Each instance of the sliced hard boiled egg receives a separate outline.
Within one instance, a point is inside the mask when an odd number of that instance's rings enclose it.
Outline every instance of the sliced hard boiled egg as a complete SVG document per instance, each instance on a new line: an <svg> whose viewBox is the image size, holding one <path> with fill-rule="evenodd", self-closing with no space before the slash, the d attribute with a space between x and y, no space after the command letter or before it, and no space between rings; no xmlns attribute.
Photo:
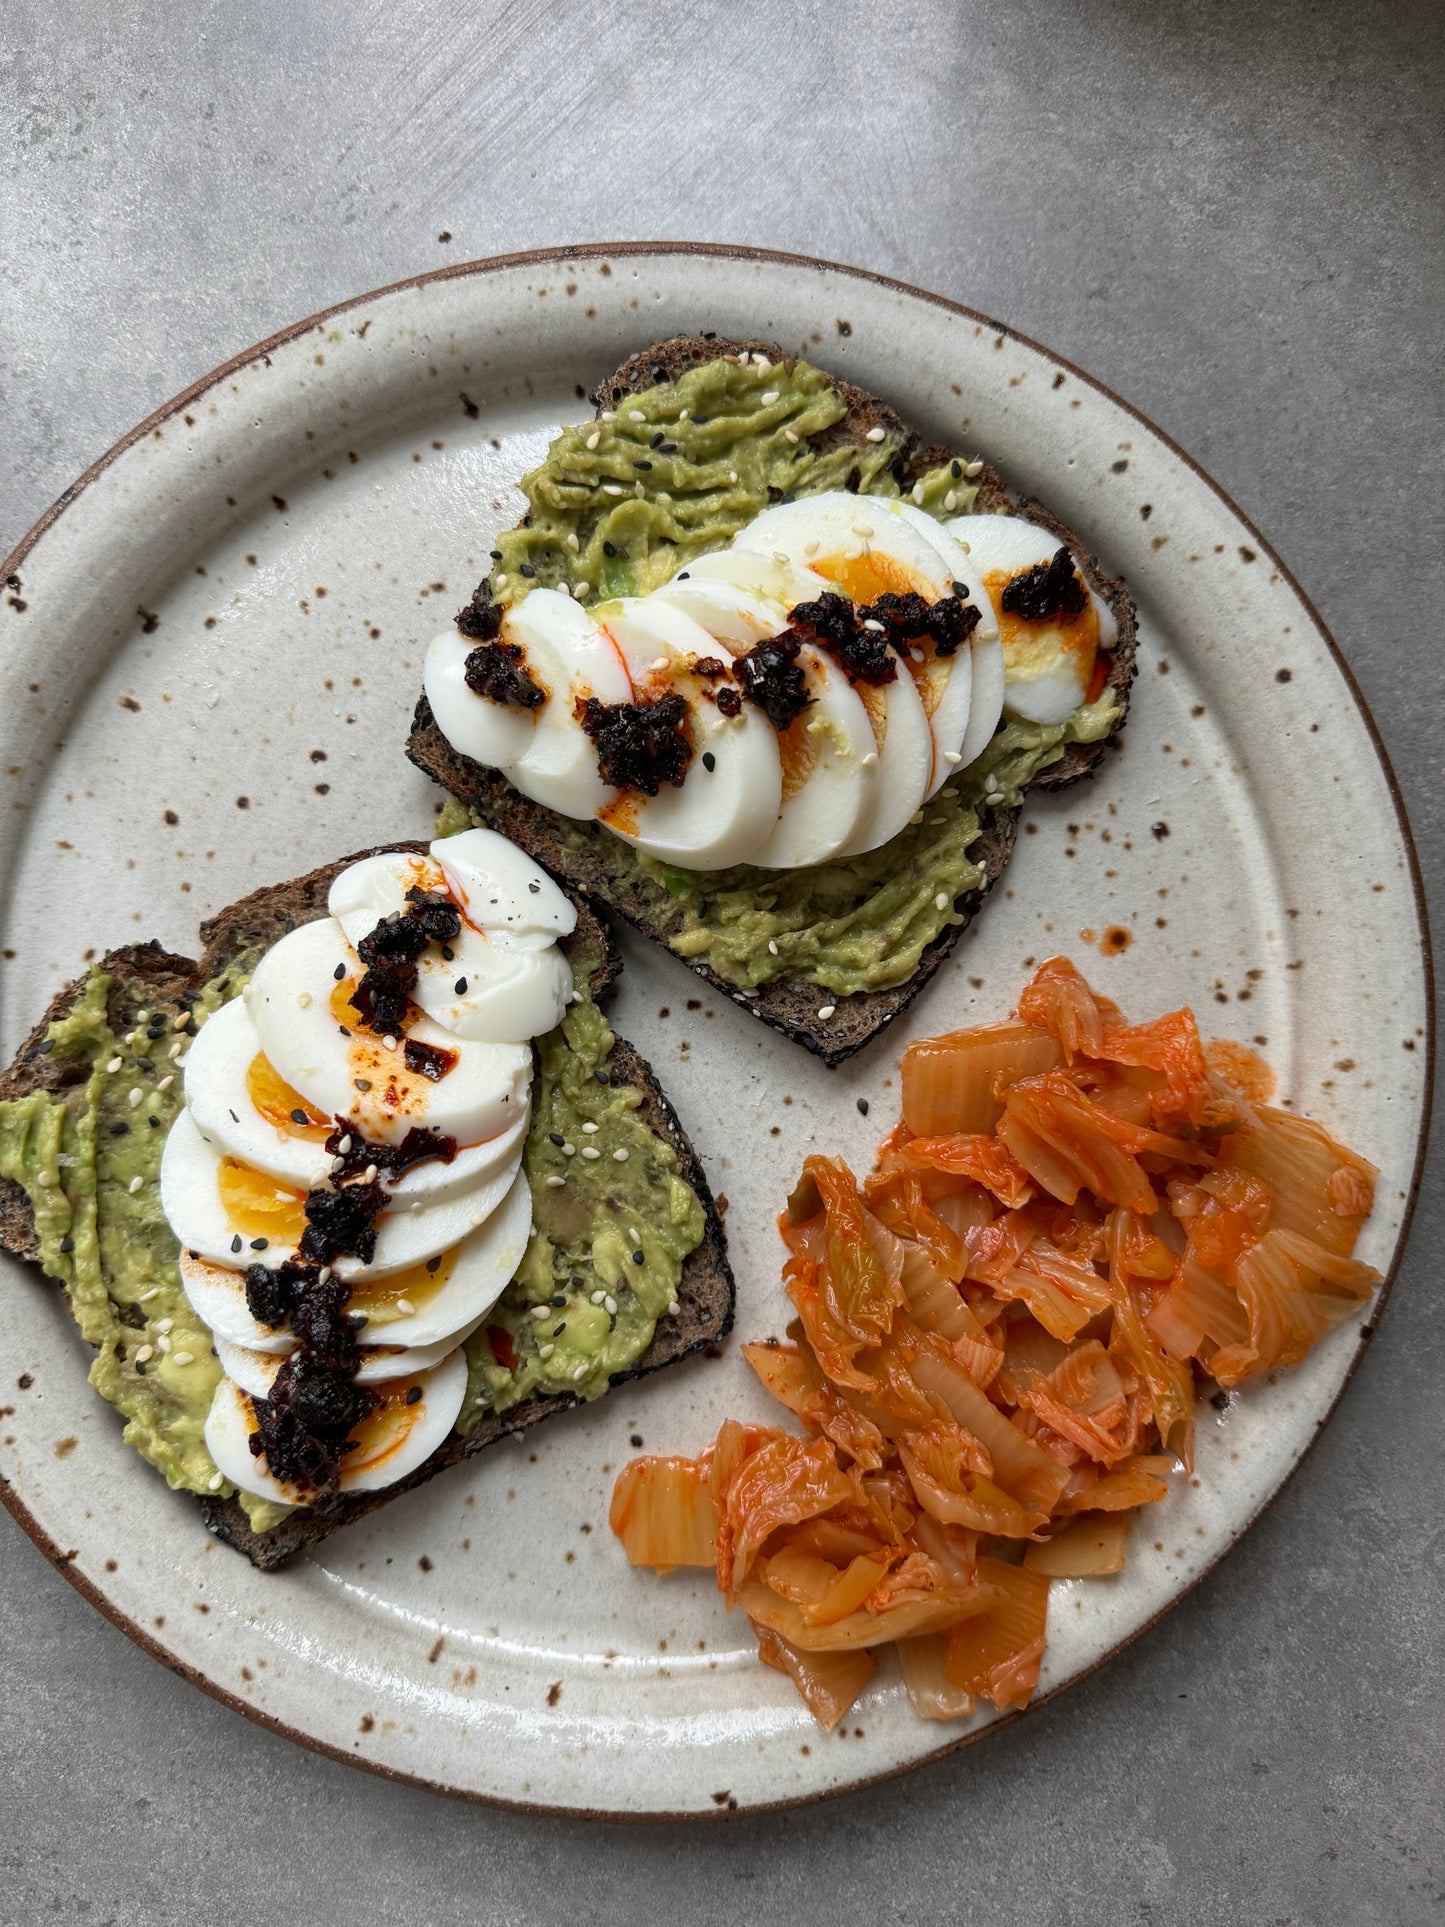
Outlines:
<svg viewBox="0 0 1445 1927"><path fill-rule="evenodd" d="M432 1345L413 1347L379 1346L363 1351L354 1379L359 1384L373 1384L430 1369L440 1363L468 1337L476 1325ZM236 1344L216 1334L214 1348L223 1372L252 1398L267 1398L276 1374L295 1342L287 1336L287 1352L265 1352Z"/></svg>
<svg viewBox="0 0 1445 1927"><path fill-rule="evenodd" d="M755 866L778 869L802 868L823 862L842 851L873 804L880 782L874 731L861 695L834 661L814 645L801 645L796 665L802 672L811 704L775 735L783 774L779 817L769 835L746 859Z"/></svg>
<svg viewBox="0 0 1445 1927"><path fill-rule="evenodd" d="M999 624L1005 672L1004 708L1012 715L1041 724L1060 724L1086 699L1099 649L1113 647L1118 627L1111 608L1085 584L1084 606L1075 613L1061 613L1033 619L1003 608L1003 595L1010 582L1031 568L1052 561L1062 547L1055 534L1020 515L973 515L955 518L945 526L968 549L969 558L988 595Z"/></svg>
<svg viewBox="0 0 1445 1927"><path fill-rule="evenodd" d="M471 924L489 932L501 928L514 935L539 935L561 938L571 934L578 919L575 905L546 872L506 838L486 827L475 827L457 835L434 841L429 853L443 871L452 895Z"/></svg>
<svg viewBox="0 0 1445 1927"><path fill-rule="evenodd" d="M479 928L464 916L459 934L444 945L430 942L416 959L417 979L412 998L423 1011L457 1036L488 1043L523 1043L556 1027L573 991L571 971L548 931L519 931L512 927ZM327 905L353 949L384 919L407 913L409 888L450 895L446 868L430 856L401 852L383 852L349 865L333 880Z"/></svg>
<svg viewBox="0 0 1445 1927"><path fill-rule="evenodd" d="M746 702L737 715L726 715L715 700L723 679L697 672L697 662L719 661L716 640L685 612L650 598L630 598L603 606L598 615L627 667L637 702L644 703L678 695L687 706L684 727L692 752L681 784L664 784L654 798L629 789L600 812L601 820L620 837L658 859L696 870L718 870L750 859L776 823L783 791L777 736L764 714Z"/></svg>
<svg viewBox="0 0 1445 1927"><path fill-rule="evenodd" d="M206 1020L187 1056L185 1074L186 1108L204 1138L216 1149L301 1192L328 1175L332 1161L324 1142L336 1126L281 1079L265 1056L244 1002L238 998L220 1007ZM493 1137L475 1145L460 1146L450 1163L433 1158L411 1166L390 1184L398 1204L420 1199L433 1203L461 1192L495 1175L519 1156L530 1115L530 1091L509 1123Z"/></svg>
<svg viewBox="0 0 1445 1927"><path fill-rule="evenodd" d="M452 628L435 637L426 650L423 672L424 691L439 729L457 750L484 766L507 769L522 757L531 743L540 710L497 702L474 692L465 681L465 665L477 644Z"/></svg>
<svg viewBox="0 0 1445 1927"><path fill-rule="evenodd" d="M424 1126L469 1145L494 1137L514 1120L530 1086L533 1059L527 1044L486 1042L463 1038L422 1016L408 1020L405 1033L389 1040L366 1030L349 1000L362 966L332 918L302 925L275 944L262 958L244 997L266 1057L283 1080L326 1115L348 1117L369 1138L398 1143L412 1127ZM418 1059L439 1077L407 1065L408 1044L439 1055Z"/></svg>
<svg viewBox="0 0 1445 1927"><path fill-rule="evenodd" d="M599 775L595 745L582 728L578 711L589 697L610 705L633 700L632 688L622 658L602 627L570 597L546 588L533 590L507 617L505 635L522 649L529 675L548 692L548 701L535 712L536 725L524 753L504 766L513 785L532 800L573 818L595 817L617 794Z"/></svg>
<svg viewBox="0 0 1445 1927"><path fill-rule="evenodd" d="M867 711L873 731L878 758L877 777L871 804L840 854L850 857L878 847L900 831L918 810L931 788L935 758L935 742L917 682L901 663L894 681L879 685L858 684L854 686Z"/></svg>
<svg viewBox="0 0 1445 1927"><path fill-rule="evenodd" d="M949 568L937 549L903 517L889 514L887 501L840 491L831 491L766 508L734 538L734 548L778 556L821 577L862 605L885 593L918 593L931 601L952 592Z"/></svg>
<svg viewBox="0 0 1445 1927"><path fill-rule="evenodd" d="M466 1359L459 1347L433 1369L391 1379L373 1388L380 1402L355 1428L356 1444L341 1462L339 1488L343 1492L383 1490L419 1468L449 1438L465 1398L468 1373ZM257 1428L250 1398L232 1379L222 1377L203 1431L208 1451L222 1475L244 1491L289 1504L306 1505L316 1500L316 1492L281 1483L250 1449L250 1438Z"/></svg>

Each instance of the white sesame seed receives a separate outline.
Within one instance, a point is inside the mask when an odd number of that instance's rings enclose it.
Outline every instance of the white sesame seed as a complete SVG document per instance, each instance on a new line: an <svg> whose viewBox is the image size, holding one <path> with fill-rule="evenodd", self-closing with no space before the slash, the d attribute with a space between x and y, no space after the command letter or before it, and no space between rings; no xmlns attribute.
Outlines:
<svg viewBox="0 0 1445 1927"><path fill-rule="evenodd" d="M728 479L730 484L737 485L739 478L735 470L728 471Z"/></svg>
<svg viewBox="0 0 1445 1927"><path fill-rule="evenodd" d="M544 1320L549 1316L550 1308L547 1304L533 1305L530 1309L530 1315L539 1322Z"/></svg>
<svg viewBox="0 0 1445 1927"><path fill-rule="evenodd" d="M866 438L869 442L878 443L885 439L885 430L880 426L875 426L867 431Z"/></svg>
<svg viewBox="0 0 1445 1927"><path fill-rule="evenodd" d="M582 1157L587 1160L596 1160L600 1158L601 1154L595 1147L590 1145L583 1147Z"/></svg>
<svg viewBox="0 0 1445 1927"><path fill-rule="evenodd" d="M134 1355L136 1363L144 1363L154 1356L154 1347L148 1344L139 1347Z"/></svg>
<svg viewBox="0 0 1445 1927"><path fill-rule="evenodd" d="M507 575L503 572L498 572L493 579L493 586L498 589L504 588L508 580Z"/></svg>
<svg viewBox="0 0 1445 1927"><path fill-rule="evenodd" d="M191 1013L187 1010L182 1010L173 1021L173 1028L177 1031L185 1031L191 1020Z"/></svg>
<svg viewBox="0 0 1445 1927"><path fill-rule="evenodd" d="M688 419L690 415L690 408L684 407L679 410L678 417L678 421L684 421Z"/></svg>
<svg viewBox="0 0 1445 1927"><path fill-rule="evenodd" d="M922 649L915 647L910 647L909 654L911 659L915 662L920 663L924 661L924 653Z"/></svg>
<svg viewBox="0 0 1445 1927"><path fill-rule="evenodd" d="M571 1157L575 1155L577 1147L569 1142L566 1142L560 1147L565 1157Z"/></svg>
<svg viewBox="0 0 1445 1927"><path fill-rule="evenodd" d="M587 1375L588 1367L584 1362L577 1366L571 1375L573 1382L579 1382Z"/></svg>
<svg viewBox="0 0 1445 1927"><path fill-rule="evenodd" d="M961 753L956 751L949 750L943 752L943 760L952 766L958 765L961 761Z"/></svg>
<svg viewBox="0 0 1445 1927"><path fill-rule="evenodd" d="M602 492L608 496L617 497L622 495L624 489L619 485L605 482L602 486Z"/></svg>
<svg viewBox="0 0 1445 1927"><path fill-rule="evenodd" d="M942 789L940 792L942 798L950 800L956 799L959 793L957 789L951 785Z"/></svg>
<svg viewBox="0 0 1445 1927"><path fill-rule="evenodd" d="M174 1075L169 1073L159 1080L157 1087L158 1092L165 1092L170 1089L174 1082Z"/></svg>
<svg viewBox="0 0 1445 1927"><path fill-rule="evenodd" d="M936 814L928 819L929 825L935 827L943 825L948 821L946 815L942 814Z"/></svg>
<svg viewBox="0 0 1445 1927"><path fill-rule="evenodd" d="M144 1095L143 1089L138 1086L132 1088L128 1094L128 1103L133 1108L137 1107L143 1099Z"/></svg>
<svg viewBox="0 0 1445 1927"><path fill-rule="evenodd" d="M950 900L946 892L939 891L934 898L934 908L941 912L945 911L949 908Z"/></svg>
<svg viewBox="0 0 1445 1927"><path fill-rule="evenodd" d="M605 422L610 422L615 419L615 410L605 410L601 412L599 419Z"/></svg>
<svg viewBox="0 0 1445 1927"><path fill-rule="evenodd" d="M555 1344L549 1341L539 1347L538 1354L540 1359L545 1360L549 1359L555 1352Z"/></svg>
<svg viewBox="0 0 1445 1927"><path fill-rule="evenodd" d="M414 1303L406 1298L397 1298L396 1303L396 1310L400 1313L407 1316L414 1314L416 1309Z"/></svg>
<svg viewBox="0 0 1445 1927"><path fill-rule="evenodd" d="M171 1339L167 1336L161 1336L156 1341L156 1349L163 1353L169 1353L171 1346Z"/></svg>
<svg viewBox="0 0 1445 1927"><path fill-rule="evenodd" d="M583 1133L589 1135L594 1134L598 1131L599 1127L595 1122L589 1120L583 1124L582 1129Z"/></svg>
<svg viewBox="0 0 1445 1927"><path fill-rule="evenodd" d="M816 1014L819 1020L826 1020L831 1018L835 1013L836 1009L836 1005L832 1004L828 1004L819 1008Z"/></svg>
<svg viewBox="0 0 1445 1927"><path fill-rule="evenodd" d="M308 991L303 991L298 993L296 1001L299 1008L306 1009L310 1007L313 1001L312 994Z"/></svg>
<svg viewBox="0 0 1445 1927"><path fill-rule="evenodd" d="M805 556L815 556L821 546L819 541L815 539L804 544L804 552Z"/></svg>
<svg viewBox="0 0 1445 1927"><path fill-rule="evenodd" d="M783 431L785 440L794 445L798 444L799 438L797 434L791 429L786 429Z"/></svg>
<svg viewBox="0 0 1445 1927"><path fill-rule="evenodd" d="M218 1471L212 1475L208 1483L208 1489L213 1492L219 1490L223 1482L223 1475Z"/></svg>
<svg viewBox="0 0 1445 1927"><path fill-rule="evenodd" d="M618 1148L613 1153L613 1160L617 1162L626 1162L629 1158L629 1151L625 1148Z"/></svg>
<svg viewBox="0 0 1445 1927"><path fill-rule="evenodd" d="M154 1287L141 1294L138 1302L143 1303L149 1302L159 1295L159 1287Z"/></svg>
<svg viewBox="0 0 1445 1927"><path fill-rule="evenodd" d="M590 1302L595 1305L602 1304L605 1294L603 1290L599 1289L590 1294Z"/></svg>
<svg viewBox="0 0 1445 1927"><path fill-rule="evenodd" d="M610 1316L616 1316L618 1308L616 1300L612 1296L608 1295L603 1298L603 1306Z"/></svg>
<svg viewBox="0 0 1445 1927"><path fill-rule="evenodd" d="M582 600L591 591L591 584L585 580L579 580L573 585L572 594L578 601Z"/></svg>
<svg viewBox="0 0 1445 1927"><path fill-rule="evenodd" d="M184 1367L193 1362L194 1355L189 1351L183 1350L173 1354L172 1362L179 1366Z"/></svg>
<svg viewBox="0 0 1445 1927"><path fill-rule="evenodd" d="M550 1174L545 1180L547 1188L561 1188L566 1181L562 1176L555 1174Z"/></svg>
<svg viewBox="0 0 1445 1927"><path fill-rule="evenodd" d="M914 485L912 492L913 501L917 505L922 506L925 498L925 492L923 482L919 482Z"/></svg>
<svg viewBox="0 0 1445 1927"><path fill-rule="evenodd" d="M566 540L566 545L570 552L577 553L580 551L580 539L575 531L569 531Z"/></svg>
<svg viewBox="0 0 1445 1927"><path fill-rule="evenodd" d="M168 1316L158 1321L156 1325L156 1331L162 1334L167 1334L171 1332L174 1326L174 1320Z"/></svg>
<svg viewBox="0 0 1445 1927"><path fill-rule="evenodd" d="M766 373L770 371L772 365L768 357L760 351L753 351L753 358L754 364L759 373Z"/></svg>
<svg viewBox="0 0 1445 1927"><path fill-rule="evenodd" d="M38 1183L43 1188L48 1188L52 1186L55 1181L51 1173L42 1171L38 1175Z"/></svg>
<svg viewBox="0 0 1445 1927"><path fill-rule="evenodd" d="M112 1075L118 1072L122 1067L123 1060L120 1056L116 1056L109 1061L106 1066L107 1073Z"/></svg>
<svg viewBox="0 0 1445 1927"><path fill-rule="evenodd" d="M867 769L876 768L880 759L875 751L869 751L860 759L861 767Z"/></svg>
<svg viewBox="0 0 1445 1927"><path fill-rule="evenodd" d="M852 524L852 532L861 539L866 541L871 539L875 533L875 529L872 524L860 521Z"/></svg>
<svg viewBox="0 0 1445 1927"><path fill-rule="evenodd" d="M981 460L975 460L966 465L964 471L965 476L971 479L983 472L984 464Z"/></svg>
<svg viewBox="0 0 1445 1927"><path fill-rule="evenodd" d="M669 658L666 656L659 656L651 662L650 667L653 672L664 670L669 666Z"/></svg>
<svg viewBox="0 0 1445 1927"><path fill-rule="evenodd" d="M595 450L599 444L600 440L600 431L594 431L587 437L585 445L588 450Z"/></svg>
<svg viewBox="0 0 1445 1927"><path fill-rule="evenodd" d="M778 947L775 940L769 940L767 948L770 954L774 956L779 955Z"/></svg>
<svg viewBox="0 0 1445 1927"><path fill-rule="evenodd" d="M131 1178L127 1187L128 1192L133 1195L139 1192L142 1187L144 1180L139 1174Z"/></svg>
<svg viewBox="0 0 1445 1927"><path fill-rule="evenodd" d="M378 1174L378 1167L373 1163L367 1165L364 1175L364 1183L370 1184L376 1181Z"/></svg>
<svg viewBox="0 0 1445 1927"><path fill-rule="evenodd" d="M341 1154L345 1155L351 1151L353 1141L350 1133L343 1136L340 1140L338 1148Z"/></svg>
<svg viewBox="0 0 1445 1927"><path fill-rule="evenodd" d="M1002 792L992 791L986 794L985 800L988 804L993 805L1000 804L1003 800Z"/></svg>
<svg viewBox="0 0 1445 1927"><path fill-rule="evenodd" d="M680 1310L680 1305L678 1299L674 1299L667 1305L667 1311L668 1315L676 1316Z"/></svg>
<svg viewBox="0 0 1445 1927"><path fill-rule="evenodd" d="M629 1238L634 1248L640 1247L641 1242L641 1235L639 1230L635 1227L629 1227Z"/></svg>
<svg viewBox="0 0 1445 1927"><path fill-rule="evenodd" d="M629 418L635 421L645 421L646 417L644 412L639 410L631 410L629 413Z"/></svg>
<svg viewBox="0 0 1445 1927"><path fill-rule="evenodd" d="M778 401L779 397L779 391L775 390L768 390L763 393L760 398L761 402L764 406L770 406Z"/></svg>
<svg viewBox="0 0 1445 1927"><path fill-rule="evenodd" d="M633 492L635 497L640 498L644 497L645 491L643 483L639 480L634 483Z"/></svg>
<svg viewBox="0 0 1445 1927"><path fill-rule="evenodd" d="M176 1061L181 1057L184 1047L183 1043L179 1040L171 1045L168 1052L168 1056L171 1061Z"/></svg>

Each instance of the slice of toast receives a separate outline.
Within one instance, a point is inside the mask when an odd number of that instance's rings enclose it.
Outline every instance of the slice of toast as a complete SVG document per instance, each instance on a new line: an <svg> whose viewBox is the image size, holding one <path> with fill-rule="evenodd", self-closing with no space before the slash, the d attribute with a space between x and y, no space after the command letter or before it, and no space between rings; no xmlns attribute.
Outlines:
<svg viewBox="0 0 1445 1927"><path fill-rule="evenodd" d="M954 907L963 920L946 928L925 950L913 975L899 986L833 998L807 979L778 977L746 996L698 959L688 965L722 994L744 1002L765 1022L835 1065L875 1038L913 999L950 953L1007 865L1017 831L1019 809L982 805L980 834L968 853L985 873L981 885L956 896ZM498 771L483 767L455 750L443 736L423 695L415 712L407 753L418 767L576 891L580 891L666 947L653 899L624 870L609 863L605 837L582 846L556 814L522 797ZM1136 668L1137 633L1134 608L1121 582L1107 576L1070 531L1037 501L1011 498L999 474L986 463L976 479L978 512L1017 512L1045 526L1074 553L1090 585L1112 608L1119 628L1107 686L1113 690L1119 714L1107 739L1067 745L1061 758L1036 774L1031 787L1056 791L1092 773L1124 724ZM591 397L598 410L618 408L626 396L680 377L693 367L726 355L760 352L776 363L789 360L774 343L697 335L674 338L648 348L624 363ZM839 445L864 447L870 430L880 429L903 444L893 471L905 490L925 472L963 455L940 445L925 445L885 402L840 379L833 384L846 405L846 414L812 444L821 452ZM820 1019L820 1006L833 1013Z"/></svg>
<svg viewBox="0 0 1445 1927"><path fill-rule="evenodd" d="M205 949L198 961L170 954L153 942L110 951L96 967L111 976L110 1019L117 1036L134 1027L138 1011L181 1010L186 1000L243 956L271 944L297 925L326 916L329 886L340 869L378 851L365 849L288 882L261 889L220 912L200 928ZM608 1063L612 1079L642 1092L640 1116L677 1154L678 1168L704 1208L705 1236L683 1265L678 1294L679 1312L660 1321L651 1344L629 1371L613 1376L613 1385L678 1362L727 1336L733 1321L734 1287L720 1218L698 1158L649 1065L619 1036ZM268 1571L340 1528L505 1436L515 1435L582 1402L574 1395L535 1394L501 1414L489 1414L465 1437L455 1434L411 1476L378 1492L349 1494L292 1513L268 1532L257 1534L236 1498L202 1498L200 1502L210 1530ZM44 1049L48 1026L68 1013L87 982L80 978L59 992L0 1080L0 1100L16 1099L34 1090L57 1091L78 1074L76 1063ZM595 1000L605 996L622 968L611 934L585 902L579 902L577 931L563 944L569 960L593 958L588 989ZM0 1178L0 1247L36 1263L39 1247L28 1198L21 1186ZM386 848L422 852L425 844L401 843Z"/></svg>

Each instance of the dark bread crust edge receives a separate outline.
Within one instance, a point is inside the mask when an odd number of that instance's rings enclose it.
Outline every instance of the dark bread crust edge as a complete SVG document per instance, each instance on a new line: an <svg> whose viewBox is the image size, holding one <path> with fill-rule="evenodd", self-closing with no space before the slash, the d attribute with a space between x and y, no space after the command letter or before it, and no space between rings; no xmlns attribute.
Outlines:
<svg viewBox="0 0 1445 1927"><path fill-rule="evenodd" d="M355 852L298 878L257 890L200 926L204 952L195 960L168 953L157 943L132 945L107 953L97 967L113 975L109 1009L118 1027L127 1023L126 1014L162 1001L175 1003L196 992L253 946L269 945L290 928L324 915L330 882L343 867L382 850L423 851L425 843L405 842ZM611 1060L617 1075L643 1093L642 1117L676 1151L680 1171L704 1206L704 1239L684 1263L679 1288L679 1314L661 1320L652 1342L632 1369L611 1379L611 1387L662 1369L722 1340L732 1328L735 1293L721 1221L700 1161L650 1066L626 1040L616 1036ZM290 1515L269 1533L256 1534L237 1499L199 1498L208 1528L263 1570L274 1570L302 1550L487 1446L584 1403L573 1395L538 1395L500 1416L493 1414L464 1439L455 1435L409 1478L379 1492L349 1495ZM15 1099L35 1090L57 1091L73 1080L68 1062L40 1050L49 1025L69 1012L86 985L82 976L60 990L0 1078L0 1100ZM619 976L622 962L608 927L573 889L579 923L566 948L591 945L600 959L589 985L593 998L603 998ZM39 1247L28 1199L20 1185L0 1178L0 1247L38 1265Z"/></svg>
<svg viewBox="0 0 1445 1927"><path fill-rule="evenodd" d="M834 1066L867 1045L909 1004L945 961L1006 867L1017 833L1019 810L983 807L981 835L969 851L985 872L982 885L954 899L963 921L947 929L925 950L913 975L901 986L836 998L806 981L779 977L747 997L702 962L683 961L718 992L750 1007L761 1020ZM409 759L447 791L479 809L486 819L569 885L665 947L643 895L612 875L605 863L564 848L555 814L521 797L501 775L456 752L441 733L424 695L418 702L407 747ZM1046 527L1075 554L1090 585L1112 607L1119 630L1108 682L1120 706L1111 736L1095 744L1072 744L1029 787L1058 791L1092 774L1126 719L1136 667L1137 631L1134 608L1122 582L1104 575L1096 560L1057 517L1032 500L1013 500L996 471L986 464L978 479L980 509L1017 511ZM696 335L671 338L633 356L592 393L597 410L619 406L627 396L722 356L759 352L780 363L793 361L774 344L751 338L737 341ZM900 477L906 482L957 456L941 444L925 445L885 402L848 382L834 378L848 412L819 442L820 447L861 444L874 426L903 441ZM816 1013L832 1002L834 1015L824 1021Z"/></svg>

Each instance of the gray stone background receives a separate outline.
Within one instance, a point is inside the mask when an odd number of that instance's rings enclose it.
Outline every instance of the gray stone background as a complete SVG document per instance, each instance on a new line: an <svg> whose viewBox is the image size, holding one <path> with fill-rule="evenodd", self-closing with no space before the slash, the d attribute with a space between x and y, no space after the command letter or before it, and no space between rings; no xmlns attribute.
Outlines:
<svg viewBox="0 0 1445 1927"><path fill-rule="evenodd" d="M1437 0L954 0L642 3L638 0L187 0L10 0L1 17L0 550L131 423L217 361L318 306L438 263L564 241L676 236L773 245L876 268L971 303L1073 358L1142 408L1206 465L1282 551L1349 655L1401 774L1428 877L1442 870L1442 223L1445 15ZM1064 1927L1100 1922L1413 1924L1440 1919L1442 1887L1441 1345L1436 1289L1445 1213L1427 1189L1390 1313L1334 1425L1253 1535L1165 1624L1054 1706L989 1743L878 1791L793 1814L694 1830L561 1824L469 1808L363 1776L254 1729L153 1664L87 1606L0 1513L0 1923L343 1922L945 1922Z"/></svg>

